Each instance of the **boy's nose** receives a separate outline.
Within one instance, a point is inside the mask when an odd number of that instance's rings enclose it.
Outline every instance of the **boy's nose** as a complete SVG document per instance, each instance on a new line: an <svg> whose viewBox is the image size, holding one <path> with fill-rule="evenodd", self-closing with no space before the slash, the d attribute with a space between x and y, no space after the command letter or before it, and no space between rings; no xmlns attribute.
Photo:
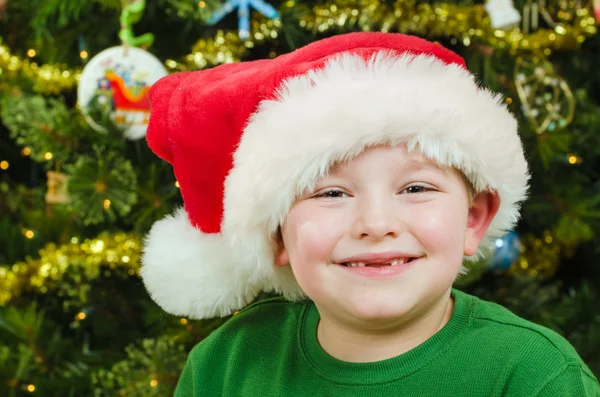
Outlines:
<svg viewBox="0 0 600 397"><path fill-rule="evenodd" d="M394 212L389 203L383 202L386 200L377 200L376 202L366 203L360 205L355 217L351 232L353 238L360 239L371 239L375 241L379 241L388 237L395 238L399 236L403 228L402 223Z"/></svg>

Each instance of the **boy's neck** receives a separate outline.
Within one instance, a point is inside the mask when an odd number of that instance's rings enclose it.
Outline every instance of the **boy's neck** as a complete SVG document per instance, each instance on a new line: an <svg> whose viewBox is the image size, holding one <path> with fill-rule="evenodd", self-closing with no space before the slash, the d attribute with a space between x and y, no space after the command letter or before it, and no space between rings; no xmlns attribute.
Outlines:
<svg viewBox="0 0 600 397"><path fill-rule="evenodd" d="M321 318L318 325L317 334L320 345L329 355L339 360L349 362L374 362L393 358L409 351L418 346L430 338L446 325L452 316L454 305L454 299L450 294L450 290L424 314L401 324L382 330L367 330L349 326L330 320L326 314L321 312Z"/></svg>

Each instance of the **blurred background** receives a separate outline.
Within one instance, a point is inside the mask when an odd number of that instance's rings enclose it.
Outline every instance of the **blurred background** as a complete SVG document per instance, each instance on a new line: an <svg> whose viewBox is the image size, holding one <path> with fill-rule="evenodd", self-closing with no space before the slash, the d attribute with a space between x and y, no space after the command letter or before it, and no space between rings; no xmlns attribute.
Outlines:
<svg viewBox="0 0 600 397"><path fill-rule="evenodd" d="M515 229L497 242L495 250L456 283L460 289L501 304L525 318L554 329L570 341L595 374L600 376L600 37L596 33L600 15L600 0L490 0L486 3L463 0L441 3L417 0L201 0L0 0L0 396L171 396L189 350L225 320L197 321L166 314L151 301L139 278L141 241L153 222L173 211L182 201L171 168L150 152L143 139L148 118L147 90L159 78L170 73L208 68L225 63L275 57L323 37L354 31L406 32L439 42L462 55L481 82L504 94L505 102L518 119L533 177L530 198L523 206L523 218Z"/></svg>

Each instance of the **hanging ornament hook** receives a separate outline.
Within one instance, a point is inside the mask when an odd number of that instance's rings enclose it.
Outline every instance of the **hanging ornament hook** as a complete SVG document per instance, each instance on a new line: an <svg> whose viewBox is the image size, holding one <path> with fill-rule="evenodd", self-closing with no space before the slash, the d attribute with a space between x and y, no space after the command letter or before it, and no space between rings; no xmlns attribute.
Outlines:
<svg viewBox="0 0 600 397"><path fill-rule="evenodd" d="M133 32L132 26L141 20L145 8L146 2L145 0L123 0L123 7L120 19L121 28L119 35L126 52L129 46L135 47L148 48L153 44L154 39L154 35L150 33L146 33L136 37Z"/></svg>

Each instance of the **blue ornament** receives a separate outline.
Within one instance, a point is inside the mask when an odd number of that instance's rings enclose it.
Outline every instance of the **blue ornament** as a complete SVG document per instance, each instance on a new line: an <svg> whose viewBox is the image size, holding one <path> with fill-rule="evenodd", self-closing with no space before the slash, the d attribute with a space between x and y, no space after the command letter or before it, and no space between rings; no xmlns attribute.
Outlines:
<svg viewBox="0 0 600 397"><path fill-rule="evenodd" d="M271 19L280 17L280 16L277 10L263 0L227 0L219 10L215 11L207 21L208 25L213 25L217 23L236 8L238 9L238 21L239 37L244 41L248 39L250 34L250 5L266 17Z"/></svg>
<svg viewBox="0 0 600 397"><path fill-rule="evenodd" d="M517 260L521 253L521 244L519 235L515 231L511 231L495 241L496 248L492 256L490 270L506 270Z"/></svg>

